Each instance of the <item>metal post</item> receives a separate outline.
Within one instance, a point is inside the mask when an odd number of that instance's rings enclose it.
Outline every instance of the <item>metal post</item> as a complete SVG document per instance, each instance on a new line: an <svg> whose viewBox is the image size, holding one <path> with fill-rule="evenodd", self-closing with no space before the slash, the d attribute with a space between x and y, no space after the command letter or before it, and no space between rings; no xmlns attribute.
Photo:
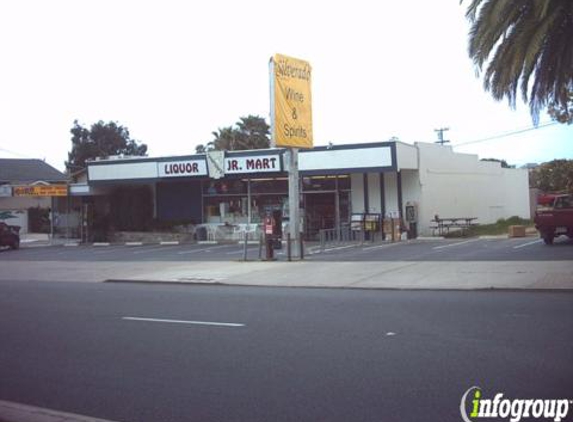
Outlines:
<svg viewBox="0 0 573 422"><path fill-rule="evenodd" d="M249 177L247 180L247 202L248 224L250 225L252 222L252 215L251 200L252 202L251 193L251 180Z"/></svg>
<svg viewBox="0 0 573 422"><path fill-rule="evenodd" d="M304 240L302 234L301 235L299 239L300 239L300 259L303 260L304 260Z"/></svg>
<svg viewBox="0 0 573 422"><path fill-rule="evenodd" d="M243 257L243 261L247 261L248 243L248 230L246 229L244 233L244 242Z"/></svg>
<svg viewBox="0 0 573 422"><path fill-rule="evenodd" d="M298 148L290 148L288 155L289 192L289 232L291 237L294 241L295 250L294 251L295 256L299 254L298 247L298 240L300 236L299 229L299 215L300 201L299 184L298 161Z"/></svg>
<svg viewBox="0 0 573 422"><path fill-rule="evenodd" d="M287 259L289 262L292 261L291 250L291 233L287 233Z"/></svg>
<svg viewBox="0 0 573 422"><path fill-rule="evenodd" d="M69 184L67 188L66 205L66 241L69 241L70 237L70 229L71 231L70 222L70 199Z"/></svg>
<svg viewBox="0 0 573 422"><path fill-rule="evenodd" d="M54 207L54 198L52 195L51 200L51 204L50 223L50 243L53 244L54 236L54 218L55 214Z"/></svg>

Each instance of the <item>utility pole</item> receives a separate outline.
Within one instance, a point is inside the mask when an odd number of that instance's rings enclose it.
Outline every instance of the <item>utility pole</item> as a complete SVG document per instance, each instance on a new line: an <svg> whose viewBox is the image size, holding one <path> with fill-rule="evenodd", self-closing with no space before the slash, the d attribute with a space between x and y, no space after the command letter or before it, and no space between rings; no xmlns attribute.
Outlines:
<svg viewBox="0 0 573 422"><path fill-rule="evenodd" d="M439 129L435 129L435 133L436 131L438 135L438 141L434 142L441 145L442 146L446 143L447 143L451 142L448 140L444 140L443 134L444 132L449 130L449 128L441 128Z"/></svg>

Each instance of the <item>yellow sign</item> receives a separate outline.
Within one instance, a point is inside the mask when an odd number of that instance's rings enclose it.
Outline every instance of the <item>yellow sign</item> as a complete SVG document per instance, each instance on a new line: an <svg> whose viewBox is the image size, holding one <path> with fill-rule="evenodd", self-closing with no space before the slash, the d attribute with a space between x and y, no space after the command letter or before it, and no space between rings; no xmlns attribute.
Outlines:
<svg viewBox="0 0 573 422"><path fill-rule="evenodd" d="M272 103L273 135L274 145L278 147L313 148L312 110L311 103L311 65L305 61L277 54L271 59L272 69Z"/></svg>
<svg viewBox="0 0 573 422"><path fill-rule="evenodd" d="M36 186L18 186L13 188L13 196L44 196L48 197L59 196L67 196L68 194L67 185L40 185Z"/></svg>

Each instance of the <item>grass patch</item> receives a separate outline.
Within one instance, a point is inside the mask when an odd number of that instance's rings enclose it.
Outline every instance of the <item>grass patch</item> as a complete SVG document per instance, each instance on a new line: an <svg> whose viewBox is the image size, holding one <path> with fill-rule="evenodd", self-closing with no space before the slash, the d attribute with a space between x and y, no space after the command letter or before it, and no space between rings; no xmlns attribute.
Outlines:
<svg viewBox="0 0 573 422"><path fill-rule="evenodd" d="M524 219L514 216L507 219L499 219L495 224L481 224L474 226L467 230L464 230L463 235L461 230L456 230L444 235L448 238L480 236L487 235L499 235L508 234L509 226L516 225L523 225L526 227L533 227L533 221L528 219Z"/></svg>

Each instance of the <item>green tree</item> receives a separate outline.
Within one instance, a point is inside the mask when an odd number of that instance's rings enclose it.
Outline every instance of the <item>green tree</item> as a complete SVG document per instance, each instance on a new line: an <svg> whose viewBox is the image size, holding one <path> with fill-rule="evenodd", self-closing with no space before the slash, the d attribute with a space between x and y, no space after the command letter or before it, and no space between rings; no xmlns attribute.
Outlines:
<svg viewBox="0 0 573 422"><path fill-rule="evenodd" d="M196 147L196 153L203 153L210 150L227 150L231 151L238 150L264 149L270 147L270 128L264 119L258 116L250 115L246 117L241 117L235 126L231 126L220 128L216 131L212 132L214 139L204 145L201 144Z"/></svg>
<svg viewBox="0 0 573 422"><path fill-rule="evenodd" d="M147 145L135 140L131 139L128 129L114 122L104 123L102 120L94 124L88 129L79 124L76 119L71 130L72 138L72 149L68 154L68 160L65 164L69 172L73 172L86 167L86 161L98 157L104 157L121 154L135 156L142 156L146 154L147 150Z"/></svg>
<svg viewBox="0 0 573 422"><path fill-rule="evenodd" d="M538 188L544 192L564 192L573 193L573 160L560 159L542 164L530 171L530 187Z"/></svg>
<svg viewBox="0 0 573 422"><path fill-rule="evenodd" d="M469 54L480 73L485 68L483 76L484 87L497 100L507 98L511 107L515 107L519 87L524 101L528 102L534 123L538 123L540 111L552 103L556 108L567 110L571 103L567 91L573 89L573 0L470 0L466 15L471 23L469 38Z"/></svg>

